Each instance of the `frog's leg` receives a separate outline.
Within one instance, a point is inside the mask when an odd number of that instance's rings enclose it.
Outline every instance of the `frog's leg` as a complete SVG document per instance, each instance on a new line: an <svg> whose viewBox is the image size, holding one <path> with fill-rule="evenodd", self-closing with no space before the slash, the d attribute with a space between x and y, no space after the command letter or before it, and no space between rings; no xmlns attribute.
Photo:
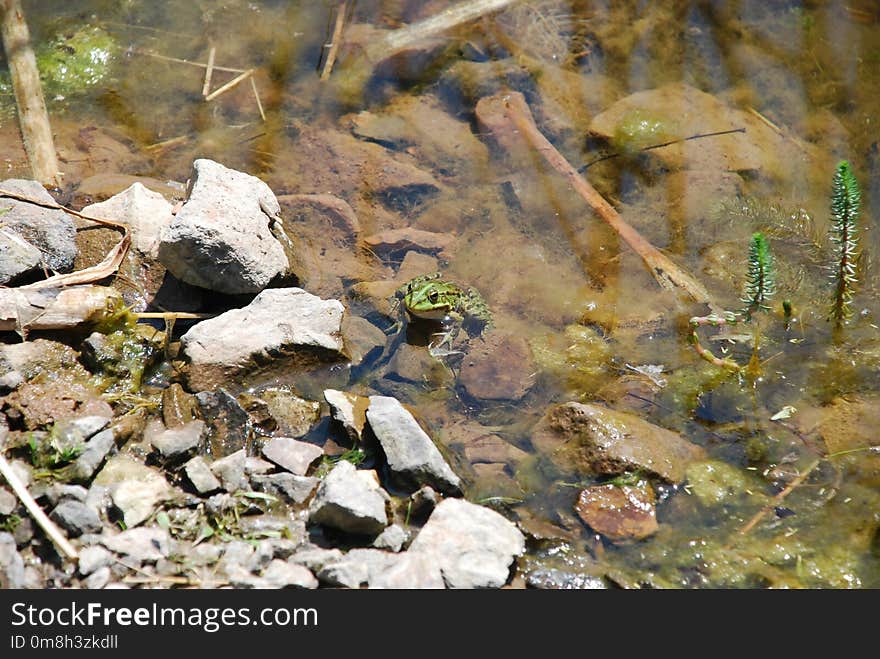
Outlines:
<svg viewBox="0 0 880 659"><path fill-rule="evenodd" d="M442 320L443 331L431 335L439 340L432 340L428 347L429 353L434 357L442 357L457 354L461 354L461 351L453 350L453 345L462 327L463 317L457 313L451 312Z"/></svg>

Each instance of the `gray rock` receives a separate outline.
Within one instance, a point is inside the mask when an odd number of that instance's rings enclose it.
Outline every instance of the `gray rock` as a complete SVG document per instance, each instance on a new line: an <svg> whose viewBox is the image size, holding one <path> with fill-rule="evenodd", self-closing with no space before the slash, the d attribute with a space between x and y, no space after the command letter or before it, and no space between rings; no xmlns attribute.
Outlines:
<svg viewBox="0 0 880 659"><path fill-rule="evenodd" d="M126 556L137 562L154 562L162 558L167 558L171 548L171 539L167 531L159 527L140 527L126 530L115 535L104 537L101 542L106 548L115 553Z"/></svg>
<svg viewBox="0 0 880 659"><path fill-rule="evenodd" d="M245 472L247 476L260 475L264 475L274 471L277 467L270 462L255 457L247 456L245 463Z"/></svg>
<svg viewBox="0 0 880 659"><path fill-rule="evenodd" d="M310 466L323 455L323 449L313 444L286 437L277 437L268 441L262 448L262 452L265 457L283 468L299 476L305 476Z"/></svg>
<svg viewBox="0 0 880 659"><path fill-rule="evenodd" d="M60 210L50 209L5 197L0 207L11 209L2 216L4 229L16 234L42 252L42 262L48 269L61 272L68 271L73 267L76 251L75 239L76 233L72 217ZM38 181L19 179L8 179L0 182L0 188L51 204L58 204Z"/></svg>
<svg viewBox="0 0 880 659"><path fill-rule="evenodd" d="M87 576L99 569L110 565L114 562L114 558L112 554L102 546L98 545L86 546L79 551L78 567L79 573L84 576Z"/></svg>
<svg viewBox="0 0 880 659"><path fill-rule="evenodd" d="M317 588L318 582L312 572L302 565L274 558L262 572L262 578L270 588L284 588L289 587L309 589Z"/></svg>
<svg viewBox="0 0 880 659"><path fill-rule="evenodd" d="M24 587L25 579L25 573L24 562L17 550L15 539L12 534L5 532L0 532L0 589L19 589Z"/></svg>
<svg viewBox="0 0 880 659"><path fill-rule="evenodd" d="M16 497L13 493L2 487L0 487L0 515L8 516L14 511L17 506L18 502Z"/></svg>
<svg viewBox="0 0 880 659"><path fill-rule="evenodd" d="M321 418L320 402L302 398L287 387L279 386L271 386L253 394L247 393L240 394L239 399L251 418L252 422L271 435L298 438L305 436Z"/></svg>
<svg viewBox="0 0 880 659"><path fill-rule="evenodd" d="M196 419L179 426L172 428L166 428L158 432L152 433L148 438L151 445L166 459L175 459L197 450L202 446L205 427L204 421Z"/></svg>
<svg viewBox="0 0 880 659"><path fill-rule="evenodd" d="M227 580L232 588L241 589L266 589L270 587L266 581L261 577L241 566L236 564L229 564L224 571Z"/></svg>
<svg viewBox="0 0 880 659"><path fill-rule="evenodd" d="M181 337L181 354L189 361L186 376L191 389L208 390L243 372L272 363L278 368L307 366L346 358L341 332L341 324L344 308L339 300L324 300L299 288L268 289L256 296L250 304L243 308L228 311L216 317L197 323Z"/></svg>
<svg viewBox="0 0 880 659"><path fill-rule="evenodd" d="M408 534L404 528L398 524L392 524L380 533L373 542L372 546L379 549L386 549L395 552L399 552L408 538Z"/></svg>
<svg viewBox="0 0 880 659"><path fill-rule="evenodd" d="M393 475L406 484L418 486L426 484L447 494L457 495L461 493L461 480L452 470L432 440L419 425L411 413L404 408L396 398L384 396L370 396L370 402L366 412L366 416L370 426L382 447Z"/></svg>
<svg viewBox="0 0 880 659"><path fill-rule="evenodd" d="M180 280L204 288L230 294L256 293L264 288L273 277L287 270L288 263L283 247L269 229L281 211L274 193L264 182L253 176L227 168L211 160L197 159L193 164L187 201L169 224L160 233L159 258L163 265Z"/></svg>
<svg viewBox="0 0 880 659"><path fill-rule="evenodd" d="M253 570L253 564L256 548L251 544L242 540L233 540L225 544L223 555L218 564L218 568L228 574L234 572L235 568L243 568L250 572Z"/></svg>
<svg viewBox="0 0 880 659"><path fill-rule="evenodd" d="M285 538L289 538L299 544L306 538L307 534L304 520L296 519L289 515L271 514L264 514L260 515L246 515L239 518L239 527L243 535L258 537L273 534L281 535ZM273 546L265 540L260 540L261 545Z"/></svg>
<svg viewBox="0 0 880 659"><path fill-rule="evenodd" d="M325 389L323 393L325 399L330 406L333 418L342 424L350 438L359 443L366 423L366 410L369 404L369 398L332 389Z"/></svg>
<svg viewBox="0 0 880 659"><path fill-rule="evenodd" d="M72 480L88 481L100 466L114 445L115 441L115 430L111 427L96 434L87 441L84 449L74 462L71 468Z"/></svg>
<svg viewBox="0 0 880 659"><path fill-rule="evenodd" d="M299 476L286 472L275 474L251 476L251 482L256 489L269 493L279 495L294 503L301 504L308 500L317 487L320 481L314 477Z"/></svg>
<svg viewBox="0 0 880 659"><path fill-rule="evenodd" d="M319 571L326 565L338 562L343 556L342 552L336 548L329 549L315 546L308 546L297 550L289 559L292 562L303 565L310 569L313 573Z"/></svg>
<svg viewBox="0 0 880 659"><path fill-rule="evenodd" d="M132 529L150 517L161 502L171 499L174 493L170 485L159 471L126 454L119 454L110 459L95 478L95 484L107 487L114 505L122 511L125 524L128 529Z"/></svg>
<svg viewBox="0 0 880 659"><path fill-rule="evenodd" d="M243 449L211 463L210 468L212 472L221 482L223 489L231 493L238 491L247 489L248 485L248 480L245 474L246 454Z"/></svg>
<svg viewBox="0 0 880 659"><path fill-rule="evenodd" d="M423 553L429 555L441 569L446 584L452 588L496 588L506 584L510 574L510 568L516 557L523 553L525 546L525 538L515 525L493 510L459 499L445 499L436 508L411 545L407 553Z"/></svg>
<svg viewBox="0 0 880 659"><path fill-rule="evenodd" d="M51 505L54 506L65 499L70 499L81 502L85 502L88 495L88 490L84 487L80 485L73 485L58 482L54 483L46 490L45 495Z"/></svg>
<svg viewBox="0 0 880 659"><path fill-rule="evenodd" d="M368 586L372 589L442 589L446 587L440 567L430 555L406 551L395 555L396 559L376 574L370 575Z"/></svg>
<svg viewBox="0 0 880 659"><path fill-rule="evenodd" d="M86 215L118 221L128 225L132 239L132 246L145 255L157 256L160 231L170 224L174 218L172 213L173 207L162 195L147 188L140 182L135 182L130 187L102 202L85 206L81 212Z"/></svg>
<svg viewBox="0 0 880 659"><path fill-rule="evenodd" d="M373 486L364 478L358 476L356 468L349 462L341 460L322 481L314 498L309 507L310 523L321 524L354 534L375 535L381 532L387 524L387 516L385 508L385 500L377 486Z"/></svg>
<svg viewBox="0 0 880 659"><path fill-rule="evenodd" d="M0 227L0 285L5 285L23 275L36 271L42 261L42 253L16 233Z"/></svg>
<svg viewBox="0 0 880 659"><path fill-rule="evenodd" d="M321 568L317 575L320 582L331 586L351 588L359 588L368 584L372 578L390 567L397 558L396 554L375 549L353 549L343 556L340 560L326 564Z"/></svg>
<svg viewBox="0 0 880 659"><path fill-rule="evenodd" d="M99 533L102 529L102 523L96 511L83 503L73 500L65 500L58 504L50 513L50 518L62 527L70 537L77 537L85 533Z"/></svg>
<svg viewBox="0 0 880 659"><path fill-rule="evenodd" d="M218 490L222 487L222 483L214 474L209 466L201 456L195 456L184 465L184 470L188 478L197 491L201 494L209 493Z"/></svg>
<svg viewBox="0 0 880 659"><path fill-rule="evenodd" d="M109 582L112 576L111 569L105 566L92 573L83 581L83 585L88 589L92 590L103 589Z"/></svg>

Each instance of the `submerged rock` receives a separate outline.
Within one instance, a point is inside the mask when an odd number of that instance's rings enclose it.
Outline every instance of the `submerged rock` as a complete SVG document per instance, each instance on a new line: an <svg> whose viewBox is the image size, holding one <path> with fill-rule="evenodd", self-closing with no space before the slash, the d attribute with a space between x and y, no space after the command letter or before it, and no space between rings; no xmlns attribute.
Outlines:
<svg viewBox="0 0 880 659"><path fill-rule="evenodd" d="M493 510L459 499L445 499L436 508L409 548L406 554L418 553L429 556L439 566L446 584L451 588L496 588L505 584L508 580L513 562L525 550L525 538L515 525Z"/></svg>
<svg viewBox="0 0 880 659"><path fill-rule="evenodd" d="M207 390L228 379L234 379L242 373L255 371L269 363L271 368L295 368L346 358L340 329L344 307L338 300L323 300L299 288L282 288L263 291L246 307L232 310L196 324L181 337L181 354L188 360L186 378L191 389Z"/></svg>
<svg viewBox="0 0 880 659"><path fill-rule="evenodd" d="M188 199L169 225L161 231L158 255L163 265L180 280L204 288L230 294L256 293L266 287L271 279L287 270L288 263L282 246L270 229L281 211L278 202L268 185L256 177L227 168L211 160L197 159L193 164Z"/></svg>
<svg viewBox="0 0 880 659"><path fill-rule="evenodd" d="M248 422L248 415L235 398L222 388L215 391L203 391L196 394L195 399L199 407L200 413L206 424L206 433L209 440L210 453L216 458L224 457L241 450L246 445L249 433Z"/></svg>
<svg viewBox="0 0 880 659"><path fill-rule="evenodd" d="M519 400L526 394L534 383L537 369L528 343L524 338L496 333L489 333L483 341L473 343L462 362L459 380L469 395L479 400Z"/></svg>
<svg viewBox="0 0 880 659"><path fill-rule="evenodd" d="M428 485L445 493L456 495L461 494L461 481L448 464L433 441L425 432L412 415L395 398L384 396L371 396L366 415L369 425L382 447L393 477L410 486Z"/></svg>
<svg viewBox="0 0 880 659"><path fill-rule="evenodd" d="M582 490L575 505L576 512L584 523L613 542L620 543L640 540L655 534L659 526L656 519L655 496L649 485L638 486L606 484L588 487Z"/></svg>
<svg viewBox="0 0 880 659"><path fill-rule="evenodd" d="M309 508L310 522L329 526L350 533L368 535L378 535L386 526L388 521L385 506L385 499L382 495L380 488L359 475L356 468L349 462L341 460L322 481Z"/></svg>
<svg viewBox="0 0 880 659"><path fill-rule="evenodd" d="M606 474L614 475L627 471L641 471L673 483L679 483L684 479L687 466L690 462L703 458L706 452L700 447L690 443L678 434L650 423L634 415L590 404L568 402L557 406L550 410L533 430L531 440L536 449L550 458L561 470L585 475Z"/></svg>

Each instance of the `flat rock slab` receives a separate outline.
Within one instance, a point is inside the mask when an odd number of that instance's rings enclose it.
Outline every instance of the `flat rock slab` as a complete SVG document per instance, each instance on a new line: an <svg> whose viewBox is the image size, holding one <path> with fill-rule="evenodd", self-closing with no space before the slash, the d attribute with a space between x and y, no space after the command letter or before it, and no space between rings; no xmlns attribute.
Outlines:
<svg viewBox="0 0 880 659"><path fill-rule="evenodd" d="M595 531L616 543L625 543L645 539L658 531L654 493L650 486L639 487L635 486L606 484L588 487L582 490L575 505L575 510L582 521Z"/></svg>
<svg viewBox="0 0 880 659"><path fill-rule="evenodd" d="M537 368L527 341L522 337L490 332L483 341L473 342L462 362L459 380L470 396L482 400L519 400L526 394L534 383Z"/></svg>
<svg viewBox="0 0 880 659"><path fill-rule="evenodd" d="M270 440L263 446L262 451L265 457L284 469L300 476L305 476L310 466L323 455L323 449L313 444L286 437L277 437Z"/></svg>
<svg viewBox="0 0 880 659"><path fill-rule="evenodd" d="M287 270L288 262L281 243L271 234L270 225L279 216L280 207L274 193L262 180L248 174L229 169L211 160L198 159L194 162L188 198L171 223L161 231L158 254L162 264L179 279L193 285L229 294L255 293L263 289L273 277Z"/></svg>
<svg viewBox="0 0 880 659"><path fill-rule="evenodd" d="M350 533L375 536L385 528L388 521L385 506L385 500L377 484L371 485L369 481L358 474L356 468L349 462L341 460L321 482L309 508L310 522L324 525Z"/></svg>
<svg viewBox="0 0 880 659"><path fill-rule="evenodd" d="M69 271L73 266L76 255L75 226L72 216L60 210L47 208L6 197L0 199L0 209L9 209L2 216L3 229L19 237L40 251L42 255L41 263L51 270L62 272ZM53 205L58 204L39 182L25 179L7 179L0 182L1 189Z"/></svg>
<svg viewBox="0 0 880 659"><path fill-rule="evenodd" d="M432 557L441 570L446 585L451 588L499 588L507 582L513 562L525 550L525 538L513 523L491 509L461 499L447 498L439 504L408 549L407 554L419 553Z"/></svg>
<svg viewBox="0 0 880 659"><path fill-rule="evenodd" d="M614 474L639 470L672 483L682 483L688 463L705 458L705 451L700 447L690 443L678 434L650 423L632 414L589 404L570 402L553 407L533 429L531 440L537 450L545 454L561 469L568 473L574 472L580 475Z"/></svg>
<svg viewBox="0 0 880 659"><path fill-rule="evenodd" d="M280 288L262 291L247 307L232 310L196 324L181 337L181 353L189 362L186 371L187 381L191 390L210 390L229 379L268 364L278 368L299 368L322 362L344 359L345 353L341 330L344 307L338 300L324 300L299 288Z"/></svg>
<svg viewBox="0 0 880 659"><path fill-rule="evenodd" d="M395 398L384 396L370 396L366 415L369 425L383 449L390 469L394 477L403 484L417 487L427 485L447 494L456 495L461 493L461 481L446 461L433 441L421 427L409 411Z"/></svg>

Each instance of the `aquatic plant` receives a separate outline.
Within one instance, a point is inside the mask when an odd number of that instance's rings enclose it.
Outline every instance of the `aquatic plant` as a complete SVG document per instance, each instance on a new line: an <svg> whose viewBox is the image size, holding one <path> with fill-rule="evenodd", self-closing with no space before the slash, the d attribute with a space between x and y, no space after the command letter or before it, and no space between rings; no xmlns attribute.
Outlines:
<svg viewBox="0 0 880 659"><path fill-rule="evenodd" d="M747 321L751 319L752 314L760 310L769 311L768 302L775 292L775 276L773 259L770 250L768 241L761 232L757 232L752 235L748 253L748 267L747 278L744 296L740 300L747 305L743 312Z"/></svg>
<svg viewBox="0 0 880 659"><path fill-rule="evenodd" d="M857 282L856 271L856 260L858 256L858 236L856 224L859 213L861 197L859 185L848 161L844 160L839 163L833 178L831 198L831 218L830 237L834 247L833 258L830 265L832 271L831 276L834 286L834 295L828 317L840 328L852 315L851 303Z"/></svg>

